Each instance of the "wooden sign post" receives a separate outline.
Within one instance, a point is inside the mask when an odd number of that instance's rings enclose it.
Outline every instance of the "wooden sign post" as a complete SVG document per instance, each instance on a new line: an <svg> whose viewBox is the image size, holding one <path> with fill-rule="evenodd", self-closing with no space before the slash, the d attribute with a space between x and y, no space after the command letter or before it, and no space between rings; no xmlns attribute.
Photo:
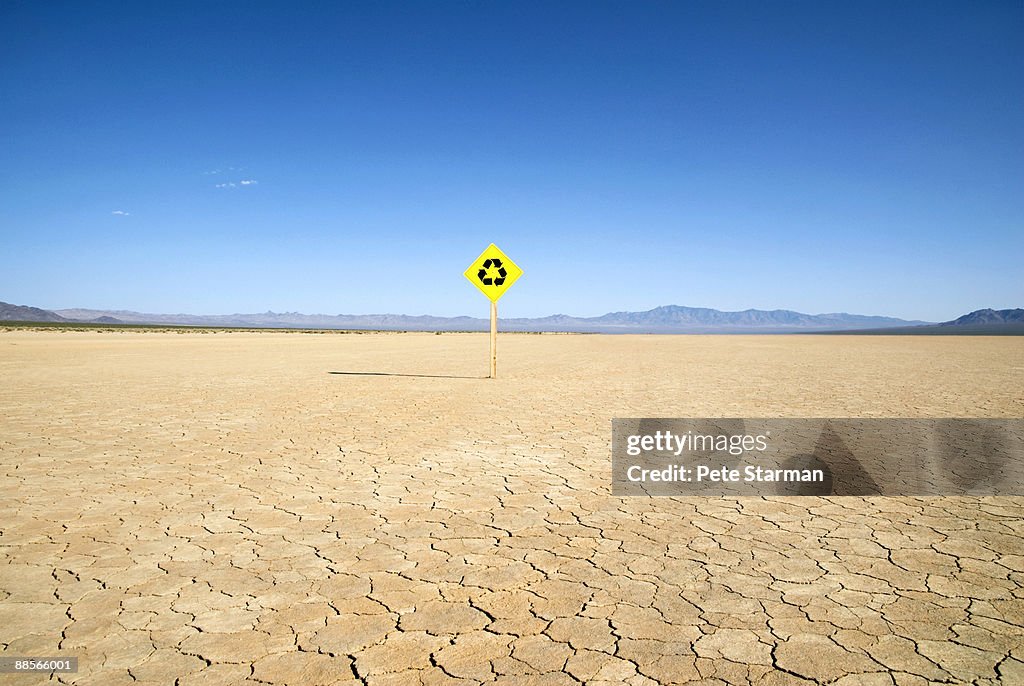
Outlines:
<svg viewBox="0 0 1024 686"><path fill-rule="evenodd" d="M496 356L497 334L497 302L492 300L490 310L490 378L496 378Z"/></svg>
<svg viewBox="0 0 1024 686"><path fill-rule="evenodd" d="M489 378L496 378L497 314L497 301L524 272L493 243L467 268L463 275L491 300L490 317L490 369Z"/></svg>

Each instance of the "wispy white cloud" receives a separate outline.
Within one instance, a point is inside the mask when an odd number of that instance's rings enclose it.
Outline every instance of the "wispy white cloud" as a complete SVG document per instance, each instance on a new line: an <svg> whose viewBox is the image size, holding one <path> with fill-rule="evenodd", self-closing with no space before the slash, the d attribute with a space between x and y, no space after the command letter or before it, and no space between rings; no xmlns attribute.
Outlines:
<svg viewBox="0 0 1024 686"><path fill-rule="evenodd" d="M126 216L130 216L130 213L126 211L119 210L115 210L111 212L113 215Z"/></svg>
<svg viewBox="0 0 1024 686"><path fill-rule="evenodd" d="M226 182L215 184L214 187L219 188L233 188L240 187L257 185L258 181L254 179L246 179L236 182Z"/></svg>
<svg viewBox="0 0 1024 686"><path fill-rule="evenodd" d="M202 172L203 175L215 175L222 174L226 172L241 171L245 169L244 167L238 167L228 166L230 167L220 168L214 169Z"/></svg>

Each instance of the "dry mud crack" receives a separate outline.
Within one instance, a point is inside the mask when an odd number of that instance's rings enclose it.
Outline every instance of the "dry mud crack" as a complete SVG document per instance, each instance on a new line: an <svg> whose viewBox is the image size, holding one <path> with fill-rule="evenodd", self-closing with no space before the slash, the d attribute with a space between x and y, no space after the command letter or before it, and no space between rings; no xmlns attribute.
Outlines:
<svg viewBox="0 0 1024 686"><path fill-rule="evenodd" d="M79 656L78 674L0 675L0 683L190 684L1007 684L1024 683L1024 498L615 498L610 493L610 419L627 416L775 416L1020 417L1024 412L1024 342L1007 338L509 336L501 339L501 379L485 380L486 342L483 336L0 332L0 422L0 646L5 656Z"/></svg>

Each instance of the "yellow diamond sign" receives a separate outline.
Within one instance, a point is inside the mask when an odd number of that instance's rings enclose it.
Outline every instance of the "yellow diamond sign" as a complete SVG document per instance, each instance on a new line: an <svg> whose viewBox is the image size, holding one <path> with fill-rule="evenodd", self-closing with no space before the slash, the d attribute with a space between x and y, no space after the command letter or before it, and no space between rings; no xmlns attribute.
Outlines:
<svg viewBox="0 0 1024 686"><path fill-rule="evenodd" d="M496 302L524 272L496 246L492 243L469 267L464 273L467 279L479 289L491 300Z"/></svg>

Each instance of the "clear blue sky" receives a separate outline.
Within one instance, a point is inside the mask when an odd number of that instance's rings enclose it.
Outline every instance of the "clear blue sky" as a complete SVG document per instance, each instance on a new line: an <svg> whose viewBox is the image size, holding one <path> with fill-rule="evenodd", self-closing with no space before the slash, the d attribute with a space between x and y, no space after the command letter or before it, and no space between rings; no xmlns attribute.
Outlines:
<svg viewBox="0 0 1024 686"><path fill-rule="evenodd" d="M0 13L0 300L49 308L85 307L164 312L218 313L272 311L487 315L487 301L461 275L472 259L493 240L526 271L501 302L502 316L591 315L663 305L839 311L941 320L981 307L1024 307L1024 5L1020 2L619 2L65 3L7 0Z"/></svg>

